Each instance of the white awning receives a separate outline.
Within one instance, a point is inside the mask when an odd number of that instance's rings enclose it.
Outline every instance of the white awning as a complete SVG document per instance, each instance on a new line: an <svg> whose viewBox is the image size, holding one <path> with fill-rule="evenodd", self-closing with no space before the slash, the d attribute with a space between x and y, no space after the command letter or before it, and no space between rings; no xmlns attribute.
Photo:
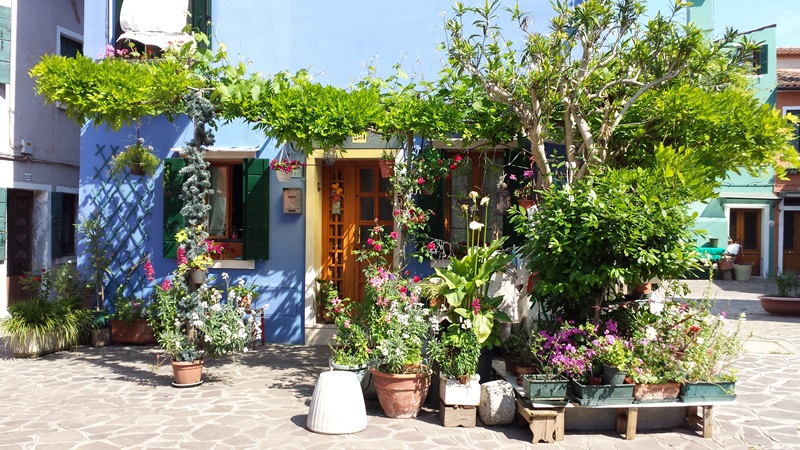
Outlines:
<svg viewBox="0 0 800 450"><path fill-rule="evenodd" d="M189 5L189 0L124 0L121 7L119 20L123 33L116 42L128 40L136 41L146 45L152 45L161 48L166 48L173 44L179 44L193 40L191 36L183 33L183 29L186 25Z"/></svg>

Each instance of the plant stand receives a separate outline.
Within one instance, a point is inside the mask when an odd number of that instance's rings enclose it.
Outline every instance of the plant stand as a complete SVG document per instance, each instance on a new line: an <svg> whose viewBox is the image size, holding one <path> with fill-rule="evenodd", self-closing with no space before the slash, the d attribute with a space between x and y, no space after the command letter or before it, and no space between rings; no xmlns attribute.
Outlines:
<svg viewBox="0 0 800 450"><path fill-rule="evenodd" d="M444 427L462 427L471 428L476 426L477 418L477 407L470 405L446 405L440 398L439 407L440 419Z"/></svg>
<svg viewBox="0 0 800 450"><path fill-rule="evenodd" d="M562 405L540 408L539 405L534 406L530 401L518 397L516 400L517 406L517 412L523 423L527 423L532 433L532 443L537 443L543 440L548 443L560 442L564 440L564 415L566 403Z"/></svg>
<svg viewBox="0 0 800 450"><path fill-rule="evenodd" d="M686 408L686 418L685 422L686 426L692 429L702 428L704 438L713 438L713 406L709 405L705 406L690 406Z"/></svg>

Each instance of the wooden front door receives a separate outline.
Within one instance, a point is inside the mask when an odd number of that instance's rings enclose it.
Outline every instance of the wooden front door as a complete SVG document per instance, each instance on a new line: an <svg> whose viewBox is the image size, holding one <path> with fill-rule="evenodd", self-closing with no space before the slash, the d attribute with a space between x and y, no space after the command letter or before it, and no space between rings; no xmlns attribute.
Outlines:
<svg viewBox="0 0 800 450"><path fill-rule="evenodd" d="M761 242L762 232L761 227L762 211L759 209L731 209L730 214L729 233L729 237L740 243L743 249L742 263L753 263L752 274L758 276L761 272L760 264L761 262Z"/></svg>
<svg viewBox="0 0 800 450"><path fill-rule="evenodd" d="M386 233L392 231L393 221L392 201L387 194L390 179L381 177L377 160L345 160L323 168L322 187L323 198L322 205L322 234L323 256L321 278L335 283L341 297L359 301L363 299L365 279L363 273L364 263L359 263L353 252L365 245L371 230L376 224L381 225Z"/></svg>
<svg viewBox="0 0 800 450"><path fill-rule="evenodd" d="M800 271L800 211L784 211L783 222L783 258L782 271Z"/></svg>
<svg viewBox="0 0 800 450"><path fill-rule="evenodd" d="M8 237L7 242L8 259L7 280L9 304L25 299L26 295L19 284L19 278L32 269L33 233L33 217L34 199L32 191L9 189L8 194Z"/></svg>

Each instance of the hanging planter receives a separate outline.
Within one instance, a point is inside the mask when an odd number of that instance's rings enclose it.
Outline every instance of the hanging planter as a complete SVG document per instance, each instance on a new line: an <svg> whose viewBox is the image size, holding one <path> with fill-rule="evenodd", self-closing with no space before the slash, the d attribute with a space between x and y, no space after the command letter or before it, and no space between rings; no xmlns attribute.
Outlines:
<svg viewBox="0 0 800 450"><path fill-rule="evenodd" d="M279 182L288 182L291 178L292 172L299 168L305 167L306 164L298 160L292 159L288 159L285 148L285 146L276 159L270 161L270 169L276 172L276 176Z"/></svg>
<svg viewBox="0 0 800 450"><path fill-rule="evenodd" d="M136 176L142 176L144 175L153 176L161 164L161 159L154 155L152 146L144 146L144 138L138 138L136 143L131 145L126 146L124 151L116 155L111 159L109 167L109 176L114 176L127 168L130 174Z"/></svg>

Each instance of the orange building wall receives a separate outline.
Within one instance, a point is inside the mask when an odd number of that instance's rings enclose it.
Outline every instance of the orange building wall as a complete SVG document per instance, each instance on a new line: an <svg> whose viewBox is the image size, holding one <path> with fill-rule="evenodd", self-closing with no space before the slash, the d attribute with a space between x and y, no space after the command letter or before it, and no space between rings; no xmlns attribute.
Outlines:
<svg viewBox="0 0 800 450"><path fill-rule="evenodd" d="M776 108L782 112L785 106L793 106L800 107L800 91L779 91L777 94Z"/></svg>

